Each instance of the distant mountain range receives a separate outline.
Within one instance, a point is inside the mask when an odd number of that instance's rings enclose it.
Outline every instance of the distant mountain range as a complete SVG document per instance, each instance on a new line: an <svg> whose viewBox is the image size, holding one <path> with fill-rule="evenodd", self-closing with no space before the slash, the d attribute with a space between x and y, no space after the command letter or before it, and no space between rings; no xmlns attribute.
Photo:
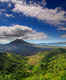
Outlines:
<svg viewBox="0 0 66 80"><path fill-rule="evenodd" d="M66 46L66 42L58 42L54 43L41 43L38 45L43 46L55 46L62 47Z"/></svg>

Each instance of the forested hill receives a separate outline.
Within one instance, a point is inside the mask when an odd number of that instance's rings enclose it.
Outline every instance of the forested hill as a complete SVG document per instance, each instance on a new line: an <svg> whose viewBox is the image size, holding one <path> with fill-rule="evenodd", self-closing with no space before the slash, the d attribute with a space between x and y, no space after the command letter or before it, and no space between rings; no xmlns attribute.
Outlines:
<svg viewBox="0 0 66 80"><path fill-rule="evenodd" d="M0 53L0 80L66 80L66 50L64 49L55 49L51 51L46 51L36 54L32 56L25 56L15 55L8 53Z"/></svg>

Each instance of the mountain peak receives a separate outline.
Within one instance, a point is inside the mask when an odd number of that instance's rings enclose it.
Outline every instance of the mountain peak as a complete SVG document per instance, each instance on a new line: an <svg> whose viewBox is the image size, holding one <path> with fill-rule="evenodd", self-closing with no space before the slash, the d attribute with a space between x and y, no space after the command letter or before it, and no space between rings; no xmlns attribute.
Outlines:
<svg viewBox="0 0 66 80"><path fill-rule="evenodd" d="M17 39L11 42L12 45L13 43L16 44L27 43L23 40L21 39Z"/></svg>

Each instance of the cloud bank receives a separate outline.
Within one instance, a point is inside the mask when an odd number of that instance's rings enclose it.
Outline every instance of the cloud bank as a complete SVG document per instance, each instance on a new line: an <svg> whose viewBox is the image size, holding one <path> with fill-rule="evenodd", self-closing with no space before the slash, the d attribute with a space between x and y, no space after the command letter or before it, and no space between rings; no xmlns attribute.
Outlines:
<svg viewBox="0 0 66 80"><path fill-rule="evenodd" d="M63 32L63 34L60 34L61 39L62 38L66 38L66 27L65 26L61 26L59 27L58 27L57 31Z"/></svg>
<svg viewBox="0 0 66 80"><path fill-rule="evenodd" d="M15 6L15 8L14 7L12 11L19 13L20 12L23 13L25 16L30 16L30 17L33 17L43 21L50 24L52 24L57 26L58 25L59 26L59 25L64 25L66 20L66 11L64 11L59 7L54 9L48 9L48 8L46 8L46 6L45 6L47 3L46 3L46 0L42 0L40 3L43 3L43 4L45 7L42 7L41 5L36 3L36 1L34 1L34 3L33 3L33 0L29 0L29 2L30 4L28 4L26 3L26 0L0 0L1 2L11 2L14 3ZM32 4L33 3L33 4Z"/></svg>
<svg viewBox="0 0 66 80"><path fill-rule="evenodd" d="M62 26L60 27L56 30L65 31L66 31L66 27Z"/></svg>
<svg viewBox="0 0 66 80"><path fill-rule="evenodd" d="M26 26L15 25L11 27L7 27L3 26L5 27L0 27L0 40L6 40L4 41L9 40L14 40L20 38L18 39L29 40L38 40L47 39L47 35L46 34L42 32L38 32L34 30L33 29Z"/></svg>
<svg viewBox="0 0 66 80"><path fill-rule="evenodd" d="M61 38L66 38L66 34L62 34L64 35L61 35Z"/></svg>
<svg viewBox="0 0 66 80"><path fill-rule="evenodd" d="M45 22L50 23L48 24L59 25L63 25L64 23L65 20L66 22L66 17L64 16L66 13L65 11L61 10L61 8L52 9L44 8L39 5L34 5L30 4L32 5L28 5L22 4L24 5L16 4L15 5L15 9L14 7L13 11L18 12L22 12L24 15L34 17Z"/></svg>
<svg viewBox="0 0 66 80"><path fill-rule="evenodd" d="M45 7L44 8L38 4L34 3L33 5L31 1L29 5L25 3L25 0L19 0L22 2L18 2L18 0L17 1L15 0L0 0L2 2L7 2L12 1L13 2L15 6L12 10L13 12L18 13L22 13L26 16L31 16L29 17L38 18L36 19L41 20L45 23L47 23L53 25L57 27L57 26L61 26L56 29L59 30L64 30L65 32L66 28L64 27L60 27L63 26L64 26L66 21L66 12L61 9L62 8L49 9ZM13 40L19 38L26 40L38 40L47 39L48 37L45 33L41 32L38 32L34 30L31 28L30 28L27 26L14 25L12 26L8 26L10 27L5 26L1 26L0 29L0 41L3 40L4 41L9 40ZM6 17L11 17L12 16L13 18L13 15L9 14L6 14ZM43 0L44 6L46 5L46 1L44 0ZM3 14L2 16L1 11L0 13L2 18L3 18ZM66 37L64 36L66 35L62 36L62 38ZM5 18L4 21L7 21Z"/></svg>
<svg viewBox="0 0 66 80"><path fill-rule="evenodd" d="M0 0L2 2L10 2L14 3L15 7L13 10L13 11L18 13L21 12L26 16L28 16L33 17L48 23L50 24L57 25L64 25L64 23L66 20L66 15L65 17L66 13L65 11L64 11L59 7L54 9L50 9L46 8L47 7L45 5L47 4L46 1L47 0L42 0L38 5L35 0L33 4L33 0L29 1L30 4L28 4L27 5L26 0ZM45 7L43 7L40 5L40 3L43 4Z"/></svg>

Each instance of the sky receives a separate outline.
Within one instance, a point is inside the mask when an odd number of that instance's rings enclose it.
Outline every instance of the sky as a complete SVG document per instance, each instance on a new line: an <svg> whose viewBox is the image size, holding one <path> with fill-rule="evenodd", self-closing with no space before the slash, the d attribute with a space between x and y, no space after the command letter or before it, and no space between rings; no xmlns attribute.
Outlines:
<svg viewBox="0 0 66 80"><path fill-rule="evenodd" d="M15 40L16 39L22 39L28 42L33 43L43 43L58 42L65 42L66 40L66 0L0 0L0 44L8 43Z"/></svg>

